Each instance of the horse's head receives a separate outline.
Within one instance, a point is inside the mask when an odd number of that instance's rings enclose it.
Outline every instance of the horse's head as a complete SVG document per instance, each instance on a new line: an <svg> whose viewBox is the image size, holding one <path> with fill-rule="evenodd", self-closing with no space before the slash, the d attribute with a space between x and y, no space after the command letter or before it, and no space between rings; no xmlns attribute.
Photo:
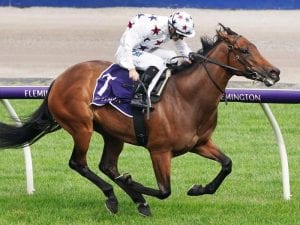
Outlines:
<svg viewBox="0 0 300 225"><path fill-rule="evenodd" d="M271 64L261 55L256 46L244 37L239 35L227 27L225 27L220 23L221 29L217 31L217 36L220 41L224 41L228 47L228 56L229 66L233 67L237 69L232 71L233 74L246 77L246 78L263 82L267 86L271 86L275 84L279 79L280 70Z"/></svg>

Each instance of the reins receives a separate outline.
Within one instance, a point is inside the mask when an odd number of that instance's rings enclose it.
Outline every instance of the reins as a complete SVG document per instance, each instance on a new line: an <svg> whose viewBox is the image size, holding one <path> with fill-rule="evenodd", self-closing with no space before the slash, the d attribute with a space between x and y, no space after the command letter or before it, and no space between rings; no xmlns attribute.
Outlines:
<svg viewBox="0 0 300 225"><path fill-rule="evenodd" d="M199 58L203 59L204 62L208 62L219 66L223 68L227 69L230 74L241 74L241 75L245 73L245 72L240 70L236 68L219 62L215 60L209 58L205 56L198 53L196 53L192 54Z"/></svg>
<svg viewBox="0 0 300 225"><path fill-rule="evenodd" d="M204 67L209 78L216 88L223 94L224 94L224 92L219 86L216 82L212 77L205 64L203 64Z"/></svg>
<svg viewBox="0 0 300 225"><path fill-rule="evenodd" d="M206 64L205 64L206 62L214 64L226 69L230 74L237 73L241 73L243 72L235 68L225 64L219 62L215 60L209 58L205 56L198 53L194 53L193 56L197 58L199 58L203 60L203 66L209 78L216 88L223 94L224 94L224 92L212 77L210 73L207 68Z"/></svg>
<svg viewBox="0 0 300 225"><path fill-rule="evenodd" d="M207 68L205 63L211 63L219 66L227 70L227 72L231 75L235 75L233 74L240 76L251 77L255 78L257 75L257 73L251 70L249 66L247 66L245 61L240 59L240 58L239 54L233 51L235 50L234 49L232 45L229 46L229 53L227 54L230 54L230 52L234 52L235 55L236 59L246 68L246 71L243 71L236 68L219 62L213 59L207 57L198 53L192 53L190 57L191 57L191 59L195 58L199 58L202 59L203 65L209 78L216 88L223 94L224 94L224 91L223 91L212 77L210 73Z"/></svg>

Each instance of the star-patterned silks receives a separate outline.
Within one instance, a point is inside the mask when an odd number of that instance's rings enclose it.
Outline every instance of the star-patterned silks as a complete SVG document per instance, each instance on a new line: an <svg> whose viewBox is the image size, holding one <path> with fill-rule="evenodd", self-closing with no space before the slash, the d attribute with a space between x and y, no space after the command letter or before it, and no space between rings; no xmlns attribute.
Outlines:
<svg viewBox="0 0 300 225"><path fill-rule="evenodd" d="M134 24L135 23L133 23L130 21L129 20L128 27L130 30Z"/></svg>
<svg viewBox="0 0 300 225"><path fill-rule="evenodd" d="M153 15L149 16L151 17L147 17L151 20L149 21L156 20L157 20L157 17Z"/></svg>
<svg viewBox="0 0 300 225"><path fill-rule="evenodd" d="M129 21L127 26L129 30L133 29L136 26L140 26L142 23L142 26L149 30L149 36L146 36L141 43L140 43L135 47L140 51L147 51L153 48L153 47L157 47L164 43L165 35L165 31L162 30L163 27L161 21L158 20L159 17L155 15L151 14L138 14L137 16Z"/></svg>
<svg viewBox="0 0 300 225"><path fill-rule="evenodd" d="M139 19L143 16L145 16L145 14L139 14L137 15Z"/></svg>
<svg viewBox="0 0 300 225"><path fill-rule="evenodd" d="M154 36L154 34L158 35L161 30L161 29L158 28L156 24L153 30L152 28L151 31L152 31Z"/></svg>
<svg viewBox="0 0 300 225"><path fill-rule="evenodd" d="M183 34L189 34L190 30L190 23L192 23L192 18L188 24L185 14L175 13L173 17L169 17L152 14L146 14L140 13L134 17L128 22L126 31L123 35L120 41L120 45L117 51L117 59L120 60L120 64L126 68L131 68L135 66L132 60L128 55L132 52L132 56L136 58L147 55L146 52L150 54L158 49L160 49L163 44L173 39L170 38L169 26L175 22L177 24L173 26ZM182 40L175 44L178 51L181 55L187 55L190 51L187 45ZM150 56L148 57L150 58L145 57L148 61L143 63L151 63ZM136 62L139 64L141 62Z"/></svg>
<svg viewBox="0 0 300 225"><path fill-rule="evenodd" d="M148 47L143 45L140 45L140 47L138 49L142 51L146 50L147 48L148 50Z"/></svg>
<svg viewBox="0 0 300 225"><path fill-rule="evenodd" d="M157 40L155 44L157 46L161 45L163 43L163 39L162 41L158 40Z"/></svg>

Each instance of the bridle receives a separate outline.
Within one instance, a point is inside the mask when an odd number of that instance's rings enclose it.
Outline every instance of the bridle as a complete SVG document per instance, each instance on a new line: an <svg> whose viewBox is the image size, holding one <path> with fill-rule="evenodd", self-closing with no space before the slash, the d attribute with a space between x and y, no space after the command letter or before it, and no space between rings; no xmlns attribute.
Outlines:
<svg viewBox="0 0 300 225"><path fill-rule="evenodd" d="M228 47L228 59L230 56L230 54L234 54L235 59L245 68L245 70L241 70L235 67L230 66L219 62L215 60L198 53L193 53L191 57L194 58L198 58L202 59L203 65L209 78L216 88L224 95L224 91L223 91L212 77L208 69L207 68L206 63L211 63L219 66L225 69L229 75L232 75L243 76L250 79L254 80L258 80L260 78L259 74L251 69L251 65L245 60L243 56L241 56L241 50L237 48L233 47L237 41L241 36L239 34L236 39L235 39L233 43L230 43L224 40Z"/></svg>

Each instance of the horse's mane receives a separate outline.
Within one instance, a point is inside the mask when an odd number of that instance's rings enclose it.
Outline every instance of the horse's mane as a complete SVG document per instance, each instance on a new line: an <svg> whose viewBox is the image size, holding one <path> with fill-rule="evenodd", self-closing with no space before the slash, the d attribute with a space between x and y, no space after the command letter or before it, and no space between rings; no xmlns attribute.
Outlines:
<svg viewBox="0 0 300 225"><path fill-rule="evenodd" d="M219 23L220 28L217 30L216 31L216 35L212 38L205 36L201 37L202 49L198 50L197 53L201 54L205 56L206 56L209 51L211 50L223 40L221 37L220 33L223 32L225 32L229 35L238 35L237 33L232 30L228 27L225 27L223 24Z"/></svg>
<svg viewBox="0 0 300 225"><path fill-rule="evenodd" d="M216 36L212 38L207 36L202 36L200 39L202 46L203 47L195 52L198 54L205 55L218 44L217 38L216 40L217 34ZM201 63L203 60L198 57L197 59L197 57L189 60L192 62L183 62L182 64L178 65L171 65L171 67L169 67L171 70L173 75L187 70L197 64Z"/></svg>
<svg viewBox="0 0 300 225"><path fill-rule="evenodd" d="M236 32L232 31L229 27L225 27L223 24L219 23L220 28L216 30L216 35L213 37L206 36L202 36L200 39L202 46L202 48L195 52L204 56L205 56L217 45L223 40L220 35L220 32L225 32L229 35L238 35ZM173 74L174 74L185 71L192 67L196 64L202 63L204 61L199 57L195 57L191 62L191 63L186 62L181 64L182 65L175 66L171 66L173 67L169 69L171 69Z"/></svg>

